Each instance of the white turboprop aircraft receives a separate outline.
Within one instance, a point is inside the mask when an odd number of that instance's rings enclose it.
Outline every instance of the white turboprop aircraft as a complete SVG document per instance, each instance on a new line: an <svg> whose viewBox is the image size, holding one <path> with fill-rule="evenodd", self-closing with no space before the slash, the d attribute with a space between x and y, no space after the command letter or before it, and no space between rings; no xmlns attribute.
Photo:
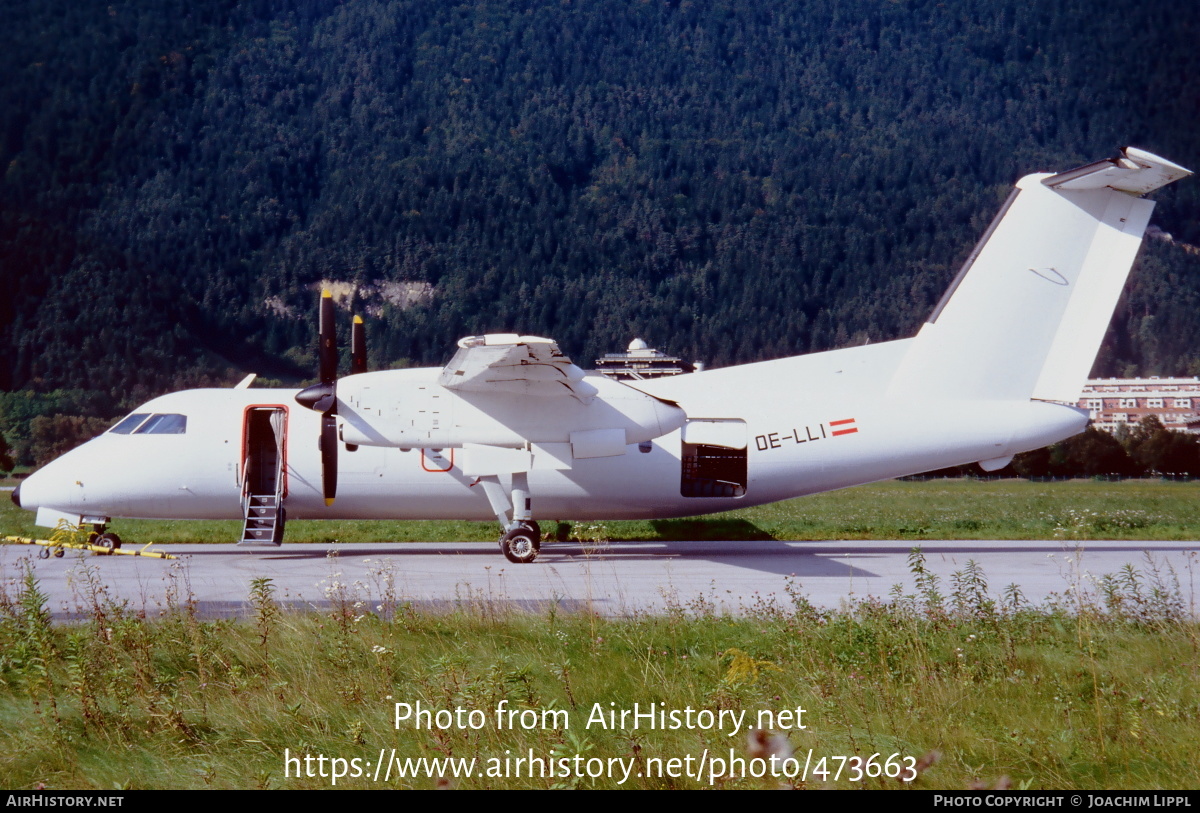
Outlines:
<svg viewBox="0 0 1200 813"><path fill-rule="evenodd" d="M626 384L580 370L549 339L505 334L465 338L447 367L367 372L357 317L350 375L337 380L332 299L322 297L320 383L302 391L238 388L179 391L148 402L99 437L62 456L31 476L12 495L17 505L36 511L38 525L94 524L100 545L119 546L119 539L102 531L111 518L244 519L243 544L280 544L285 519L486 519L495 516L502 525L501 550L514 563L534 560L542 539L535 516L586 519L666 518L711 513L978 461L985 471L1003 467L1015 454L1051 444L1084 430L1089 416L1074 405L1093 362L1154 206L1140 196L1192 173L1155 155L1129 147L1116 157L1061 173L1023 177L931 316L913 338Z"/></svg>

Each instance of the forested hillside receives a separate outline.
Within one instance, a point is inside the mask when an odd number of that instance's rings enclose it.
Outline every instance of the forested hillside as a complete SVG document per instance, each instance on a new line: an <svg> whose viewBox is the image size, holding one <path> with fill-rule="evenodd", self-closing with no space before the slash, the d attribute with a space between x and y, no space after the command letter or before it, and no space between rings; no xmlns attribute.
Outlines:
<svg viewBox="0 0 1200 813"><path fill-rule="evenodd" d="M779 0L763 3L615 0L462 3L451 0L130 0L107 5L51 0L5 0L5 47L0 53L0 274L1 389L9 406L104 417L160 391L198 383L230 382L249 371L292 381L310 375L316 282L332 279L372 316L372 364L442 363L459 337L486 330L551 335L582 364L639 336L677 355L719 365L909 335L928 313L1017 177L1030 171L1066 169L1134 144L1200 170L1200 7L1129 0L1031 3L1014 0ZM1200 373L1200 253L1200 181L1163 189L1154 223L1175 238L1149 240L1097 370L1101 373ZM50 390L98 390L91 398Z"/></svg>

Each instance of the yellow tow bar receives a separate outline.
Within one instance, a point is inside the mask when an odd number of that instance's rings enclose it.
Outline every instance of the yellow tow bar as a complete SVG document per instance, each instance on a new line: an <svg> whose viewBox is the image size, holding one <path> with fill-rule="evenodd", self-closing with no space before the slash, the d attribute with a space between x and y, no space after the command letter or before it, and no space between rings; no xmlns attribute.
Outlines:
<svg viewBox="0 0 1200 813"><path fill-rule="evenodd" d="M65 542L56 542L49 540L10 536L3 536L3 541L10 544L22 544L42 546L44 550L39 553L40 558L49 558L52 552L55 557L62 557L66 549L79 550L88 550L100 555L119 555L138 556L162 559L176 559L176 556L168 553L148 550L150 543L137 550L129 550L85 543Z"/></svg>

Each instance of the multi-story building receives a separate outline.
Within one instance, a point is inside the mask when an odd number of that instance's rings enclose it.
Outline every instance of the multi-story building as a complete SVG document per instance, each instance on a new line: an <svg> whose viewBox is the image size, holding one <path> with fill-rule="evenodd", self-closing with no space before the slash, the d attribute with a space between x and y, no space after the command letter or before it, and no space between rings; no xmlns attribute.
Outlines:
<svg viewBox="0 0 1200 813"><path fill-rule="evenodd" d="M1134 425L1149 415L1156 415L1165 427L1170 430L1200 432L1200 378L1152 378L1142 379L1093 379L1086 383L1077 405L1088 410L1093 424L1097 428L1112 432L1122 425Z"/></svg>

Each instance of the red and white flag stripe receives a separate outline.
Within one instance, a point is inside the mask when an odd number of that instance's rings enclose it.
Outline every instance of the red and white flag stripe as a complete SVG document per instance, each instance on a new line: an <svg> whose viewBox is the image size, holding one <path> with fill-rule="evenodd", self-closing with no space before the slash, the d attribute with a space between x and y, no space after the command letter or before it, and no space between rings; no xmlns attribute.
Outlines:
<svg viewBox="0 0 1200 813"><path fill-rule="evenodd" d="M859 432L854 419L850 419L844 419L830 422L829 425L833 431L832 436L846 435Z"/></svg>

